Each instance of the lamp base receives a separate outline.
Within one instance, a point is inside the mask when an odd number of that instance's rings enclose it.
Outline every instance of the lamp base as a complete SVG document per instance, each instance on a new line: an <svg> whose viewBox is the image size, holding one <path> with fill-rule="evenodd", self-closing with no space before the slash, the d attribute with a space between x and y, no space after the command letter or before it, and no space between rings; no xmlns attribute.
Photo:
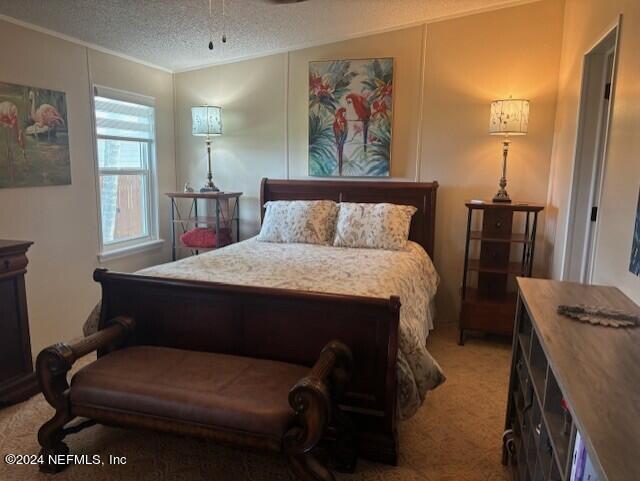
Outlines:
<svg viewBox="0 0 640 481"><path fill-rule="evenodd" d="M506 190L507 182L506 176L507 174L507 160L510 141L508 137L505 137L503 144L503 154L502 175L499 182L499 189L493 199L493 203L510 203L511 200Z"/></svg>
<svg viewBox="0 0 640 481"><path fill-rule="evenodd" d="M492 200L495 203L511 203L511 200L506 190L502 189L500 189L497 194L496 194Z"/></svg>
<svg viewBox="0 0 640 481"><path fill-rule="evenodd" d="M200 190L200 192L219 192L220 190L214 185L213 180L211 165L211 139L207 136L206 142L208 161L208 166L207 181L204 186Z"/></svg>

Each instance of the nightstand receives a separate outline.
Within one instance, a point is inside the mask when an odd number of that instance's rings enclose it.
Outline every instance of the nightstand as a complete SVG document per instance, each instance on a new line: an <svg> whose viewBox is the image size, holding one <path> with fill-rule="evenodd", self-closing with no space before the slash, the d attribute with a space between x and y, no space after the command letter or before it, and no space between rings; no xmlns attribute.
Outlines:
<svg viewBox="0 0 640 481"><path fill-rule="evenodd" d="M235 230L235 239L237 243L240 239L239 210L239 199L243 192L217 192L177 192L164 194L171 199L171 209L170 213L172 246L172 261L177 260L177 251L184 250L190 251L191 255L196 255L202 252L223 247L229 243L234 235L233 230ZM178 238L181 233L185 233L193 228L205 228L213 230L216 234L215 244L210 247L195 247L182 244ZM211 201L213 205L213 215L205 216L200 216L198 212L198 200ZM184 210L186 215L182 215L178 204L179 199L185 199L189 208ZM229 242L222 242L222 236L217 234L225 230L229 232Z"/></svg>
<svg viewBox="0 0 640 481"><path fill-rule="evenodd" d="M464 344L466 330L470 330L512 336L515 316L516 292L513 280L516 276L531 277L533 264L538 215L545 207L540 204L519 202L505 203L497 203L485 201L470 201L465 204L468 210L465 250L464 270L461 293L461 309L459 323L460 334L459 345ZM481 230L472 230L473 225L481 225ZM476 220L475 216L481 216L481 220Z"/></svg>

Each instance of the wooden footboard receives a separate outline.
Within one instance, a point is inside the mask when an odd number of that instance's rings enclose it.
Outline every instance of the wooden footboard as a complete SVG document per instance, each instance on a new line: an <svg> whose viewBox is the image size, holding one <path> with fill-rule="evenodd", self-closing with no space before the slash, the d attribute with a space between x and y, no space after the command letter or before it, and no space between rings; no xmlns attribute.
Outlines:
<svg viewBox="0 0 640 481"><path fill-rule="evenodd" d="M262 358L312 366L324 345L333 339L339 339L351 349L354 359L353 375L343 398L343 408L351 414L359 433L359 453L362 457L395 465L397 458L396 400L396 357L400 302L398 296L386 299L223 284L186 280L179 280L110 272L97 268L93 278L102 285L102 305L99 329L103 328L108 320L118 316L130 316L136 321L135 344L161 346Z"/></svg>

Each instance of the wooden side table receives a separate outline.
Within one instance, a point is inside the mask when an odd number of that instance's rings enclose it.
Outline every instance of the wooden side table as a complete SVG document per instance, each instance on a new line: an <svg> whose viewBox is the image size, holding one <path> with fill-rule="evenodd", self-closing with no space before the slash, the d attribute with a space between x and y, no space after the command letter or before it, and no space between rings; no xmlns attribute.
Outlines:
<svg viewBox="0 0 640 481"><path fill-rule="evenodd" d="M192 255L222 247L220 233L222 228L235 229L236 242L240 240L239 217L239 199L243 192L172 192L164 194L171 199L170 217L172 248L172 260L176 260L176 254L179 249L188 249ZM190 226L214 228L216 233L216 246L212 248L199 248L181 245L177 237L177 228L184 234L188 231ZM198 200L212 200L215 207L215 216L198 216ZM182 216L178 203L178 199L187 199L189 204L187 216Z"/></svg>
<svg viewBox="0 0 640 481"><path fill-rule="evenodd" d="M24 276L28 262L26 252L33 243L29 241L18 241L0 240L0 405L17 403L27 399L39 391L37 380L33 369L25 285Z"/></svg>
<svg viewBox="0 0 640 481"><path fill-rule="evenodd" d="M461 293L462 300L459 324L460 333L459 344L464 345L465 329L512 336L515 316L516 298L515 290L509 290L509 278L516 276L531 277L533 264L538 215L545 207L540 204L515 202L511 203L497 203L485 201L470 201L465 204L468 210L464 268ZM482 230L472 230L474 213L482 215ZM519 221L524 224L524 232L514 232L514 226Z"/></svg>

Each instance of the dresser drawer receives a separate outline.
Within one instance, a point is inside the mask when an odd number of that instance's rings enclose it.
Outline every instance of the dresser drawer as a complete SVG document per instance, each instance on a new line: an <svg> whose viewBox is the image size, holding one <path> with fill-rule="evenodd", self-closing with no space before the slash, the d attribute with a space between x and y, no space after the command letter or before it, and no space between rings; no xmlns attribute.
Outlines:
<svg viewBox="0 0 640 481"><path fill-rule="evenodd" d="M14 271L19 271L23 269L27 266L28 261L26 256L21 254L5 257L0 257L0 274L8 273Z"/></svg>

